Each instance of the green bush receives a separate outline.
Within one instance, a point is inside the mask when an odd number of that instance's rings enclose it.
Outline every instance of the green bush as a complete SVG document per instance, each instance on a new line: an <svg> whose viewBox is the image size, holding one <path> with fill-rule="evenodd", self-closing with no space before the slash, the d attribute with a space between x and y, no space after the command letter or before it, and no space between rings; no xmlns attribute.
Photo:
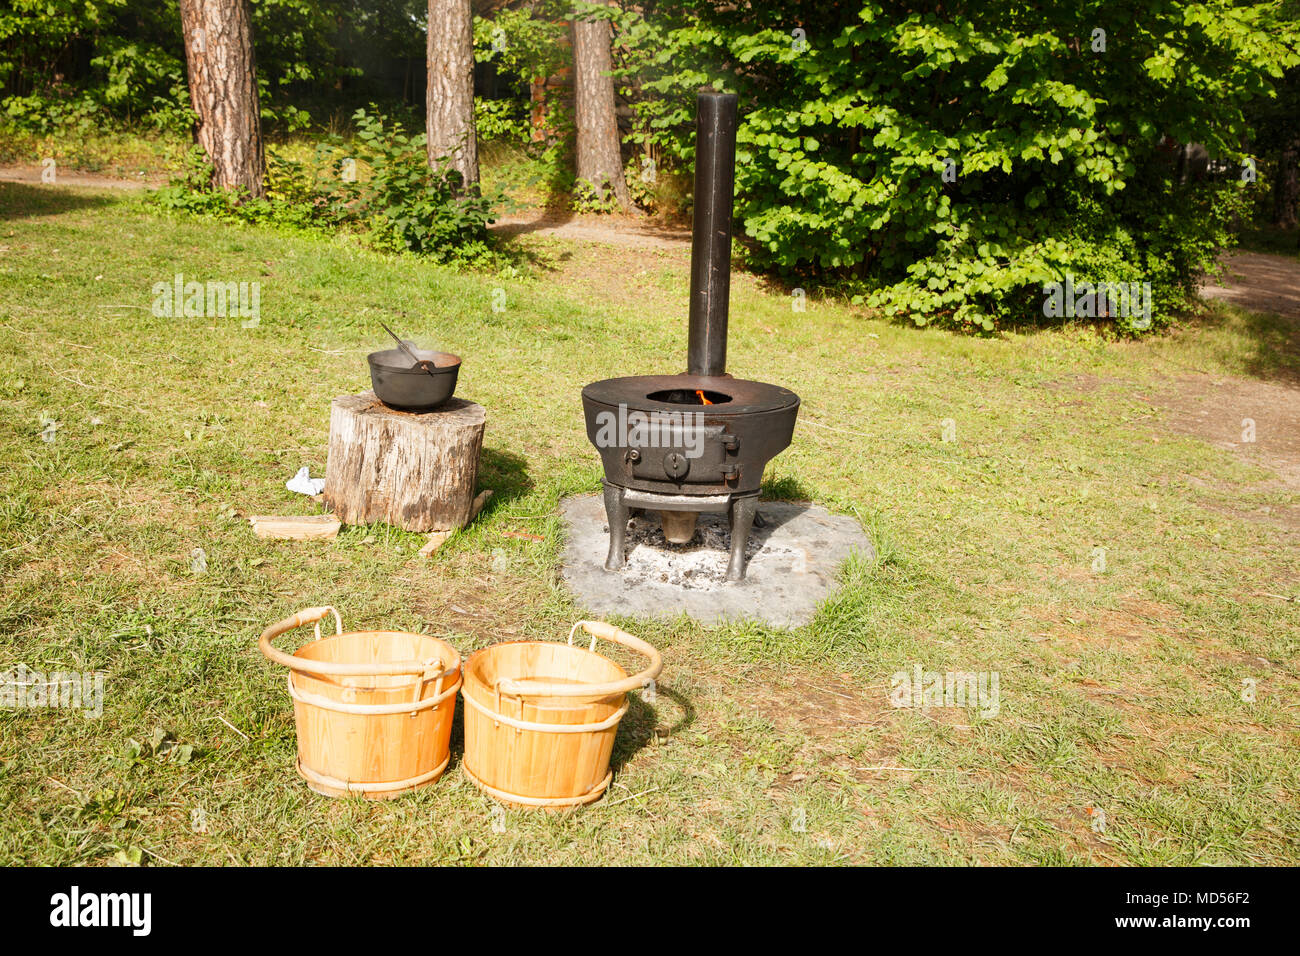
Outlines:
<svg viewBox="0 0 1300 956"><path fill-rule="evenodd" d="M1073 276L1116 282L1134 277L1152 283L1158 322L1166 320L1227 240L1245 184L1180 186L1170 174L1169 140L1204 143L1215 157L1240 160L1249 137L1243 105L1270 94L1273 80L1298 61L1295 23L1277 19L1275 4L1154 0L1137 8L1095 0L1053 0L1032 4L995 0L925 9L886 0L840 4L779 0L763 5L700 6L664 0L649 20L632 11L618 18L639 120L666 152L690 164L694 90L707 85L738 92L742 108L736 179L737 211L751 262L801 281L834 281L856 291L859 300L921 324L939 322L981 330L1016 321L1042 321L1043 285Z"/></svg>
<svg viewBox="0 0 1300 956"><path fill-rule="evenodd" d="M502 140L515 143L524 143L528 141L530 126L526 108L520 101L511 99L484 99L476 96L474 103L476 130L479 141L484 143Z"/></svg>
<svg viewBox="0 0 1300 956"><path fill-rule="evenodd" d="M566 47L568 6L563 0L533 0L525 6L514 9L498 9L490 19L475 15L473 23L474 60L481 63L493 62L501 70L526 82L541 77L549 77L569 63L570 55Z"/></svg>
<svg viewBox="0 0 1300 956"><path fill-rule="evenodd" d="M174 0L151 4L134 4L121 0L14 0L0 9L0 82L16 97L26 100L29 107L19 110L5 103L10 120L21 129L44 134L65 121L70 111L75 114L90 113L98 126L107 116L130 123L143 119L157 128L176 128L179 113L188 111L179 13Z"/></svg>
<svg viewBox="0 0 1300 956"><path fill-rule="evenodd" d="M478 263L490 261L492 252L487 226L501 197L462 190L460 174L444 163L433 169L427 162L424 135L409 135L401 124L360 109L353 116L357 134L350 144L335 136L320 142L311 161L305 162L278 155L274 146L268 149L267 198L259 199L210 187L212 171L201 150L194 149L182 174L153 194L151 201L163 209L319 231L343 229L364 233L375 246L393 251L409 251L443 261Z"/></svg>
<svg viewBox="0 0 1300 956"><path fill-rule="evenodd" d="M83 135L97 128L101 121L99 104L86 94L73 98L51 98L38 94L25 96L11 96L4 101L4 116L7 124L20 131L40 135L47 135L59 130Z"/></svg>
<svg viewBox="0 0 1300 956"><path fill-rule="evenodd" d="M353 117L357 127L358 158L370 168L370 178L353 182L341 181L336 187L346 208L352 209L364 221L369 221L380 243L394 249L406 249L438 258L467 259L480 258L487 254L487 224L492 221L492 207L500 198L462 192L460 175L444 163L436 169L427 165L425 134L410 136L399 123L386 130L384 118L358 110Z"/></svg>

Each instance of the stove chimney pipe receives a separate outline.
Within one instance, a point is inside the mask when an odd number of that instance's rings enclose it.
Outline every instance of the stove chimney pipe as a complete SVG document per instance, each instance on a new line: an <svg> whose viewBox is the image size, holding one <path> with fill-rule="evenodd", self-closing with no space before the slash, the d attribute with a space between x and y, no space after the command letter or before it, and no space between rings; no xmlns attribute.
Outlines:
<svg viewBox="0 0 1300 956"><path fill-rule="evenodd" d="M725 373L729 294L730 262L737 121L737 95L702 90L697 95L697 127L689 323L688 374L702 376L720 376Z"/></svg>

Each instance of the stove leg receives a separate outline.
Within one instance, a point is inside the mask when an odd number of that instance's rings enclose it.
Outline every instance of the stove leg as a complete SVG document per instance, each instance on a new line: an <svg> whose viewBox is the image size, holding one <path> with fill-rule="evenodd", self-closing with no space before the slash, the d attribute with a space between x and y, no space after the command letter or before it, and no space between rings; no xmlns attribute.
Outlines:
<svg viewBox="0 0 1300 956"><path fill-rule="evenodd" d="M603 495L609 529L609 552L604 566L606 570L613 571L622 568L625 562L624 549L627 526L629 519L629 510L623 500L623 488L605 482L603 489Z"/></svg>
<svg viewBox="0 0 1300 956"><path fill-rule="evenodd" d="M746 570L746 552L750 531L757 513L757 496L746 496L733 499L730 506L730 520L731 554L726 579L733 582L744 581Z"/></svg>

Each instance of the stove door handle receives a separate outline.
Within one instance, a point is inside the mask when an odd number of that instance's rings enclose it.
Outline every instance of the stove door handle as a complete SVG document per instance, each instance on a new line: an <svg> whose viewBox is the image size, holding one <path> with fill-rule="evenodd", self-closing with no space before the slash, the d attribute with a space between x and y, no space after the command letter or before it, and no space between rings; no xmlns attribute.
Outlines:
<svg viewBox="0 0 1300 956"><path fill-rule="evenodd" d="M569 636L569 645L573 643L574 635L580 627L593 637L589 648L593 653L598 638L621 644L649 658L649 666L633 676L617 681L577 684L552 684L544 681L503 678L497 684L498 692L511 696L578 697L604 697L617 695L646 686L658 676L662 669L662 656L652 645L606 622L580 620L574 624Z"/></svg>

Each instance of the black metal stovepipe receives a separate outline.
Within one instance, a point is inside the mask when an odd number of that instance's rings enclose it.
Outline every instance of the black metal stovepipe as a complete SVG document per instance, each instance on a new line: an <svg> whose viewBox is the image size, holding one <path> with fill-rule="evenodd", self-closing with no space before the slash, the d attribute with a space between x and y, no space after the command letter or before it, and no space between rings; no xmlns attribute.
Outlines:
<svg viewBox="0 0 1300 956"><path fill-rule="evenodd" d="M719 376L725 373L729 294L730 263L737 120L737 95L703 91L697 94L697 127L689 323L688 374L703 376Z"/></svg>

